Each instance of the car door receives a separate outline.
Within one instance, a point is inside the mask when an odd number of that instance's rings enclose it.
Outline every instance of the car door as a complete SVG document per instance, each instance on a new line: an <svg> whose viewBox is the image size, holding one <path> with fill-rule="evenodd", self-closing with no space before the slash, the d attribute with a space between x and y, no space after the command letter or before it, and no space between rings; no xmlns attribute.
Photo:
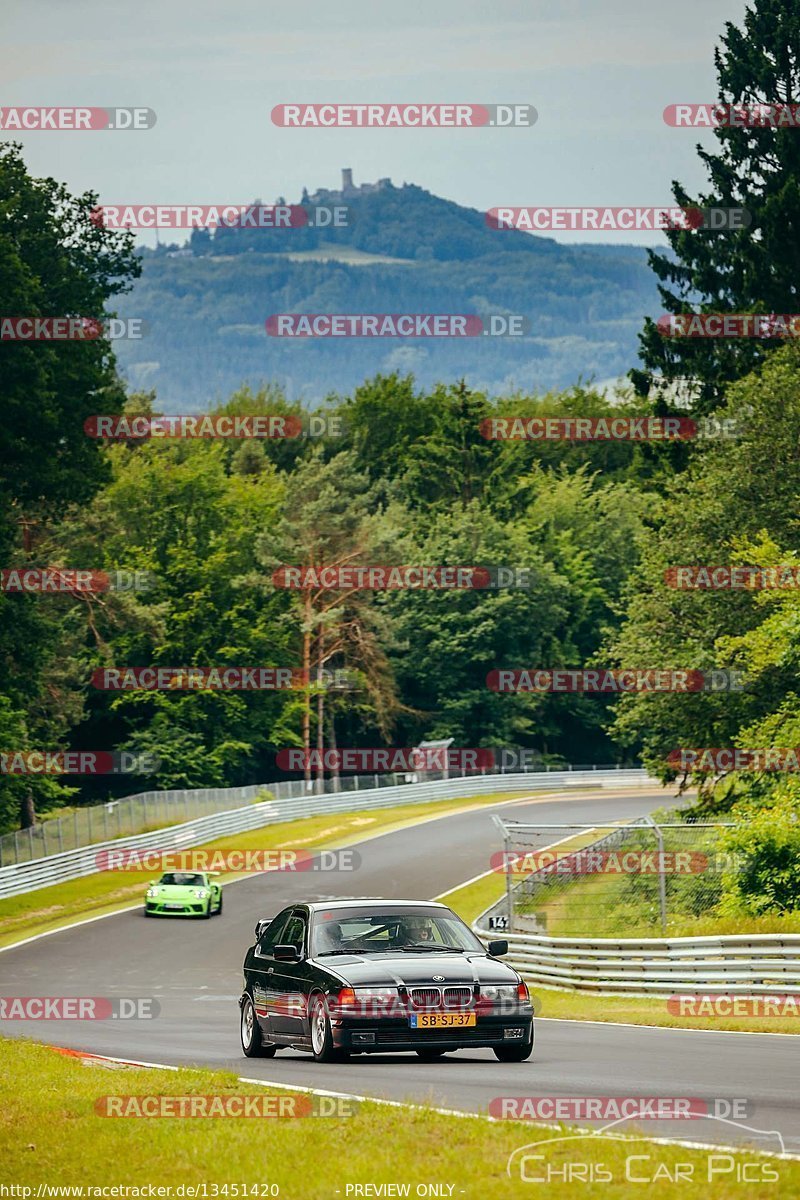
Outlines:
<svg viewBox="0 0 800 1200"><path fill-rule="evenodd" d="M257 1018L266 1039L269 1040L274 1029L272 1021L272 1011L275 1006L278 993L278 978L275 973L277 964L273 956L274 946L280 943L283 932L292 913L292 908L286 908L268 926L257 943L253 952L251 969L252 977L252 996Z"/></svg>
<svg viewBox="0 0 800 1200"><path fill-rule="evenodd" d="M305 1034L305 1014L310 973L307 961L308 914L305 908L295 908L281 932L281 937L276 944L295 945L301 957L299 962L276 961L274 965L275 1002L270 1009L270 1022L273 1032L283 1038L302 1038Z"/></svg>

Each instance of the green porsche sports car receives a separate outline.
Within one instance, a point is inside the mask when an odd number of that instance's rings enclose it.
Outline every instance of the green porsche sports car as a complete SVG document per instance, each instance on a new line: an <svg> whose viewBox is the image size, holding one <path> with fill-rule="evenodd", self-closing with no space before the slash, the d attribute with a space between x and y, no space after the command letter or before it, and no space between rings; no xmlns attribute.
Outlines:
<svg viewBox="0 0 800 1200"><path fill-rule="evenodd" d="M193 916L205 918L222 913L223 901L221 885L215 881L214 872L165 872L158 881L151 881L146 894L144 916Z"/></svg>

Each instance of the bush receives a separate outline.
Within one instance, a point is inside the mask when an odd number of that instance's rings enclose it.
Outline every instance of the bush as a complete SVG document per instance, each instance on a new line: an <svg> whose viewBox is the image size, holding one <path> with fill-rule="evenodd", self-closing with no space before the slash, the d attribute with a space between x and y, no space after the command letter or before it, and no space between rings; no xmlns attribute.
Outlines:
<svg viewBox="0 0 800 1200"><path fill-rule="evenodd" d="M775 803L769 807L758 807L750 803L741 803L732 808L731 815L737 823L736 828L724 831L720 841L720 849L736 856L738 860L737 869L724 875L721 911L728 913L741 912L749 915L782 914L800 910L800 781L788 780L777 791Z"/></svg>

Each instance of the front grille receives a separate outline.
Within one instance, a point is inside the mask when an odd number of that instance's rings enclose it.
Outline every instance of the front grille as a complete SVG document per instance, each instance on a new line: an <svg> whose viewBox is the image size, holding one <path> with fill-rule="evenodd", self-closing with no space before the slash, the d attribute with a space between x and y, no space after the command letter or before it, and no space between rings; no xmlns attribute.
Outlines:
<svg viewBox="0 0 800 1200"><path fill-rule="evenodd" d="M414 988L410 989L410 997L412 1006L416 1008L435 1008L440 1006L441 1002L441 990L437 986L432 988Z"/></svg>
<svg viewBox="0 0 800 1200"><path fill-rule="evenodd" d="M469 1007L472 996L472 989L467 986L460 987L452 986L443 988L444 1005L448 1008L464 1008Z"/></svg>

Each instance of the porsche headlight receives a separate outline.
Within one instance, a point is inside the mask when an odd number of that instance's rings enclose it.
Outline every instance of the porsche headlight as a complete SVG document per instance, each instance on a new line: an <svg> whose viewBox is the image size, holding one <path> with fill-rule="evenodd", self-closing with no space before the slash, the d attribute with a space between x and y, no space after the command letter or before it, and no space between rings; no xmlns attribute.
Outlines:
<svg viewBox="0 0 800 1200"><path fill-rule="evenodd" d="M149 887L146 894L148 898L154 898L158 896L159 892L158 887Z"/></svg>
<svg viewBox="0 0 800 1200"><path fill-rule="evenodd" d="M206 899L209 895L209 890L201 888L199 889L194 889L193 894L196 897L200 899Z"/></svg>

